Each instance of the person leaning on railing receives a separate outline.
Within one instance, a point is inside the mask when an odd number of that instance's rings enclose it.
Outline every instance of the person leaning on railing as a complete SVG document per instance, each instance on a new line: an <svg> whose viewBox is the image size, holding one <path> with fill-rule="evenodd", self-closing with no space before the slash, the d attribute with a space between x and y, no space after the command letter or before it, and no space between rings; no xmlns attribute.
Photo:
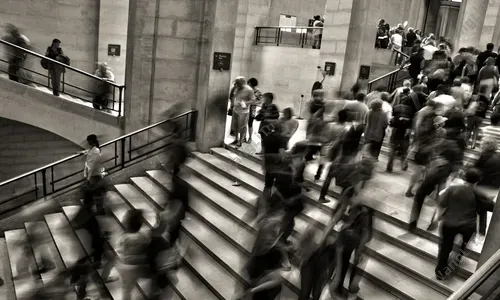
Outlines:
<svg viewBox="0 0 500 300"><path fill-rule="evenodd" d="M100 110L104 110L109 111L108 105L110 97L114 91L111 84L115 81L115 76L112 72L110 67L105 63L101 63L97 63L97 68L94 75L101 78L102 80L97 82L95 95L93 101L93 107ZM114 103L112 103L112 107L114 107Z"/></svg>
<svg viewBox="0 0 500 300"><path fill-rule="evenodd" d="M105 174L104 168L102 164L102 159L100 146L96 135L92 134L87 137L87 141L91 149L81 152L86 154L86 158L84 172L84 176L86 180L83 193L84 195L84 206L91 209L94 204L96 204L96 208L99 213L103 213L104 210L102 201L95 201L98 196L102 196L106 190L102 179Z"/></svg>
<svg viewBox="0 0 500 300"><path fill-rule="evenodd" d="M53 93L55 96L59 96L60 94L61 74L65 72L65 68L62 66L51 62L47 62L46 65L49 71L52 83ZM52 59L60 62L69 66L70 60L64 53L61 47L61 41L57 38L52 41L52 45L48 47L45 56Z"/></svg>

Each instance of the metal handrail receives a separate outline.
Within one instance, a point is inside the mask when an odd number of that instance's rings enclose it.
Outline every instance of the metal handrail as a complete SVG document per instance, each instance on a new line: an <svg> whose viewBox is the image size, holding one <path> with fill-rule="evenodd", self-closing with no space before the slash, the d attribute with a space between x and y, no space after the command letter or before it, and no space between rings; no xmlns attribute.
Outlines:
<svg viewBox="0 0 500 300"><path fill-rule="evenodd" d="M105 80L99 77L84 71L78 69L55 60L38 53L22 47L16 45L6 41L2 39L0 39L0 43L4 44L22 51L42 59L45 59L50 62L61 66L65 68L94 79L97 80L101 81L105 81ZM123 88L126 86L122 85L119 85L115 83L107 81L107 83L115 87L119 88Z"/></svg>
<svg viewBox="0 0 500 300"><path fill-rule="evenodd" d="M256 29L263 28L277 29L278 28L288 28L295 29L293 28L300 29L322 29L321 27L317 27L303 26L255 26Z"/></svg>
<svg viewBox="0 0 500 300"><path fill-rule="evenodd" d="M46 170L60 164L84 155L84 153L77 153L57 161L49 164L28 172L7 180L0 183L0 187L7 185L21 179L34 175L44 170ZM196 110L191 110L176 116L156 123L135 131L112 140L101 145L101 148L112 144L137 134L148 130L155 127L163 124L180 118L196 112Z"/></svg>
<svg viewBox="0 0 500 300"><path fill-rule="evenodd" d="M467 279L463 285L450 296L447 300L464 300L475 292L479 286L487 280L500 266L500 249L495 254L488 259L482 266Z"/></svg>

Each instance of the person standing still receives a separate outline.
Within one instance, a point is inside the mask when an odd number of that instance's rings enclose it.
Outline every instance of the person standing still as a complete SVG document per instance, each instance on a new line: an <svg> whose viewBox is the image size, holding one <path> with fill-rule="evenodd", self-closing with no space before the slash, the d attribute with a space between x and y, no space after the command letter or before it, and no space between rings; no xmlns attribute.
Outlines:
<svg viewBox="0 0 500 300"><path fill-rule="evenodd" d="M65 68L60 65L52 63L49 63L49 71L52 83L53 95L57 96L61 95L60 94L61 74L65 72ZM65 64L68 64L68 58L65 56L61 47L61 41L57 38L52 41L52 45L48 47L45 56L47 57Z"/></svg>
<svg viewBox="0 0 500 300"><path fill-rule="evenodd" d="M262 99L262 95L261 91L257 88L258 84L258 80L254 78L252 78L248 80L247 84L253 89L255 97L256 103L257 104L250 105L250 110L248 122L248 134L249 134L246 140L246 143L250 143L252 142L253 130L253 122L256 116L256 111L257 105L261 103Z"/></svg>
<svg viewBox="0 0 500 300"><path fill-rule="evenodd" d="M248 86L244 77L238 77L235 82L236 88L236 92L234 102L233 114L232 117L236 119L234 125L236 130L235 135L235 140L230 144L238 147L242 147L242 143L245 139L250 111L249 108L250 105L254 104L255 100L255 96L254 91L250 86Z"/></svg>
<svg viewBox="0 0 500 300"><path fill-rule="evenodd" d="M322 34L323 30L324 22L322 22L321 18L319 15L315 15L317 16L314 16L314 20L315 20L313 24L314 29L313 30L313 39L314 37L313 49L320 49L321 47Z"/></svg>

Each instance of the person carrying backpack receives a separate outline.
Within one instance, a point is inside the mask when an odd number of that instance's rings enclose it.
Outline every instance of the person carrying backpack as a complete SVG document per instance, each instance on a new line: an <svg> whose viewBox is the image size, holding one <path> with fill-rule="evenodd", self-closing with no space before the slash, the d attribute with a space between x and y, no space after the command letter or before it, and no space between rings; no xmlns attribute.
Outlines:
<svg viewBox="0 0 500 300"><path fill-rule="evenodd" d="M390 174L393 170L393 164L396 156L402 159L402 170L406 170L408 167L407 161L405 160L409 145L413 116L414 114L411 105L411 96L406 94L393 106L393 115L389 125L393 128L390 140L391 149L390 150L389 158L386 170Z"/></svg>

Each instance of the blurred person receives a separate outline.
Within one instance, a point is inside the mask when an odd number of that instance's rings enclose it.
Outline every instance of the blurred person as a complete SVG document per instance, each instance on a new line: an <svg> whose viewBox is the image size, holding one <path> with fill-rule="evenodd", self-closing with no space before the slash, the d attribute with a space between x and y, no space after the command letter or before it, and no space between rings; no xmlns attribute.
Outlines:
<svg viewBox="0 0 500 300"><path fill-rule="evenodd" d="M485 64L480 70L477 76L477 81L480 86L485 86L488 88L481 92L491 99L495 95L491 93L496 93L498 90L498 82L500 78L499 72L495 64L495 59L492 57L488 57L485 62Z"/></svg>
<svg viewBox="0 0 500 300"><path fill-rule="evenodd" d="M65 72L65 68L61 65L49 62L48 64L48 68L51 78L53 93L56 97L60 95L61 75ZM57 61L63 64L69 65L69 59L64 53L61 47L61 41L57 38L52 41L52 45L48 47L45 56L52 59Z"/></svg>
<svg viewBox="0 0 500 300"><path fill-rule="evenodd" d="M417 41L417 36L413 28L411 27L409 28L408 29L408 33L406 35L406 47L413 47L415 43L416 39Z"/></svg>
<svg viewBox="0 0 500 300"><path fill-rule="evenodd" d="M313 33L314 42L313 45L313 49L320 49L321 47L322 34L323 30L324 24L321 19L321 16L317 15L313 17L315 18L314 19L313 28L314 26Z"/></svg>
<svg viewBox="0 0 500 300"><path fill-rule="evenodd" d="M288 145L291 139L297 130L299 126L299 122L295 119L292 117L294 116L292 108L288 107L283 110L283 116L281 119L283 125L283 130L282 134L285 139L284 143L286 143L287 147L286 149L288 149Z"/></svg>
<svg viewBox="0 0 500 300"><path fill-rule="evenodd" d="M302 187L296 183L293 182L293 178L287 177L288 180L284 181L285 182L279 181L277 183L275 192L283 205L285 213L283 218L281 230L282 234L280 239L283 244L287 246L292 245L292 243L289 239L293 231L295 224L295 218L302 212L304 208L302 192Z"/></svg>
<svg viewBox="0 0 500 300"><path fill-rule="evenodd" d="M422 92L426 94L429 94L428 84L427 86L429 80L427 76L426 75L422 75L420 78L419 83L419 85L423 86L423 90Z"/></svg>
<svg viewBox="0 0 500 300"><path fill-rule="evenodd" d="M8 64L9 62L8 71L9 79L18 82L23 78L22 74L26 73L22 69L25 63L27 56L26 52L16 48L8 46L6 46L6 51L8 58ZM21 33L20 29L12 24L6 24L5 29L7 35L2 38L5 41L25 49L30 50L30 41L26 36ZM27 83L26 81L21 83Z"/></svg>
<svg viewBox="0 0 500 300"><path fill-rule="evenodd" d="M314 90L312 93L312 99L309 104L309 116L311 117L319 110L324 108L325 107L324 94L324 90L320 89L318 90Z"/></svg>
<svg viewBox="0 0 500 300"><path fill-rule="evenodd" d="M462 87L462 83L460 79L456 78L457 79L454 79L452 87L450 89L450 94L456 101L456 107L461 110L463 110L464 106L465 98L465 92L463 88Z"/></svg>
<svg viewBox="0 0 500 300"><path fill-rule="evenodd" d="M360 93L361 89L361 84L358 82L356 82L351 88L350 90L344 97L345 100L356 100L357 98L357 94Z"/></svg>
<svg viewBox="0 0 500 300"><path fill-rule="evenodd" d="M236 80L233 83L233 84L229 93L229 108L227 114L228 116L232 116L233 114L234 104L234 100L237 89ZM233 118L231 119L230 130L230 136L235 136L235 132L238 130L235 130L236 120L237 119Z"/></svg>
<svg viewBox="0 0 500 300"><path fill-rule="evenodd" d="M253 89L255 97L256 104L250 105L250 109L248 125L248 137L246 140L247 143L251 143L253 134L253 123L256 116L256 111L257 105L260 105L262 101L262 94L258 88L258 80L254 78L252 78L248 80L247 84Z"/></svg>
<svg viewBox="0 0 500 300"><path fill-rule="evenodd" d="M370 105L371 101L375 99L380 99L383 92L386 92L386 88L384 85L380 85L376 87L375 90L367 94L364 100L366 105Z"/></svg>
<svg viewBox="0 0 500 300"><path fill-rule="evenodd" d="M110 111L108 105L114 91L113 86L108 83L114 83L115 77L110 68L106 63L97 63L97 68L94 74L102 80L96 84L96 90L95 95L93 101L93 107L97 109L102 110ZM114 103L112 103L112 107L114 108Z"/></svg>
<svg viewBox="0 0 500 300"><path fill-rule="evenodd" d="M476 63L478 71L479 70L481 70L486 64L487 59L491 57L493 61L493 65L495 65L496 59L498 55L498 54L494 52L494 44L492 43L488 43L485 51L480 52L476 59Z"/></svg>
<svg viewBox="0 0 500 300"><path fill-rule="evenodd" d="M364 266L367 262L366 258L362 259L366 245L372 238L373 224L373 213L372 209L362 203L356 197L353 198L351 207L346 221L343 225L339 232L336 243L336 270L333 281L331 283L329 289L332 297L342 297L344 286L344 280L350 265L350 258L354 252L353 266L350 275L348 289L349 293L357 293L359 290L359 282L363 273Z"/></svg>
<svg viewBox="0 0 500 300"><path fill-rule="evenodd" d="M290 263L284 247L280 241L282 233L281 226L284 214L282 206L278 202L273 202L269 211L259 224L255 243L250 257L245 267L245 273L251 285L234 299L273 300L280 295L281 291L282 277L280 272L290 270Z"/></svg>
<svg viewBox="0 0 500 300"><path fill-rule="evenodd" d="M450 94L450 87L447 85L441 84L443 85L438 86L438 88L433 99L437 106L436 107L436 114L443 116L447 113L447 111L453 108L458 106L457 100L452 96Z"/></svg>
<svg viewBox="0 0 500 300"><path fill-rule="evenodd" d="M408 70L412 79L412 86L416 85L418 82L418 77L424 68L425 61L424 56L424 50L423 48L419 48L416 52L413 52L409 58L404 62L401 65L401 70L408 63L410 63Z"/></svg>
<svg viewBox="0 0 500 300"><path fill-rule="evenodd" d="M96 205L96 211L100 214L104 214L104 208L102 198L106 191L106 187L103 178L105 174L101 153L100 144L95 134L87 136L87 142L90 148L82 152L86 157L84 172L84 177L86 180L83 190L83 202L86 207L92 211L92 207Z"/></svg>
<svg viewBox="0 0 500 300"><path fill-rule="evenodd" d="M141 210L132 209L127 211L123 220L124 231L120 237L119 236L117 251L118 257L117 265L116 265L122 281L122 300L131 300L131 296L132 290L136 284L137 280L148 276L148 271L149 267L148 263L147 250L151 239L150 232L142 231L140 230L143 225L143 214Z"/></svg>
<svg viewBox="0 0 500 300"><path fill-rule="evenodd" d="M382 92L380 100L382 100L382 110L386 115L389 121L392 117L393 108L391 104L389 103L391 102L390 95L388 92ZM410 93L411 89L405 89L402 94L399 95L397 101L400 102L401 98L404 97L408 97Z"/></svg>
<svg viewBox="0 0 500 300"><path fill-rule="evenodd" d="M409 146L411 129L414 113L415 113L411 105L411 98L409 95L405 97L402 97L400 101L394 104L392 117L389 123L392 128L392 131L390 141L390 150L389 159L387 164L386 171L390 173L393 171L393 163L395 157L400 157L402 161L402 170L406 170L408 166L406 159L405 160Z"/></svg>
<svg viewBox="0 0 500 300"><path fill-rule="evenodd" d="M425 40L421 43L425 46L421 47L424 49L424 59L427 61L429 61L433 59L433 56L435 52L439 50L436 46L435 42L433 41L427 41L424 39Z"/></svg>
<svg viewBox="0 0 500 300"><path fill-rule="evenodd" d="M417 39L414 44L412 48L411 49L411 53L419 52L418 51L421 47L422 49L422 41L419 39Z"/></svg>
<svg viewBox="0 0 500 300"><path fill-rule="evenodd" d="M404 80L402 86L398 87L394 90L390 96L390 99L396 100L405 89L410 89L411 92L412 83L411 80Z"/></svg>
<svg viewBox="0 0 500 300"><path fill-rule="evenodd" d="M402 49L404 39L403 38L402 31L398 29L391 35L390 40L390 45L389 45L391 49L401 51Z"/></svg>
<svg viewBox="0 0 500 300"><path fill-rule="evenodd" d="M413 231L416 229L421 210L426 197L432 194L435 188L446 183L447 178L452 174L457 158L459 155L458 145L446 141L446 130L443 128L447 119L441 116L436 116L434 119L434 125L436 129L436 133L433 138L433 150L429 160L429 167L422 183L417 189L414 199L411 213L409 229Z"/></svg>
<svg viewBox="0 0 500 300"><path fill-rule="evenodd" d="M496 137L498 132L500 131L500 113L493 113L490 117L490 125L482 127L481 129L481 133L482 139L490 139L497 140L500 144L500 140Z"/></svg>
<svg viewBox="0 0 500 300"><path fill-rule="evenodd" d="M481 85L479 95L473 99L469 105L466 111L467 121L467 135L466 140L468 144L472 137L472 140L470 145L473 150L475 147L476 143L482 122L486 118L486 114L490 104L489 96L486 94L489 89L489 87L485 85Z"/></svg>
<svg viewBox="0 0 500 300"><path fill-rule="evenodd" d="M269 120L275 120L279 119L279 110L277 106L273 102L274 98L274 94L269 92L263 94L262 99L263 101L262 106L254 119L260 122L259 129L259 133L261 137L261 141L263 141L265 136L268 131L265 127L266 124L273 126L274 122L267 124L266 122ZM265 143L261 143L261 152L255 154L260 155L266 153L265 148Z"/></svg>
<svg viewBox="0 0 500 300"><path fill-rule="evenodd" d="M481 172L481 179L478 183L478 185L496 188L500 188L500 155L498 152L498 143L496 138L490 137L483 137L480 149L481 151L480 156L470 166L474 168Z"/></svg>
<svg viewBox="0 0 500 300"><path fill-rule="evenodd" d="M470 79L467 77L463 77L460 79L461 83L461 88L463 89L464 93L463 101L463 105L462 109L465 109L469 104L473 93L473 89L471 84L470 83Z"/></svg>
<svg viewBox="0 0 500 300"><path fill-rule="evenodd" d="M418 111L414 117L415 123L414 127L415 133L412 144L412 149L409 154L413 155L414 157L415 166L413 174L410 180L408 188L405 194L406 197L414 197L413 190L416 184L420 181L423 174L423 170L430 160L434 145L434 141L436 134L436 127L434 123L434 119L436 116L435 108L436 104L433 100L428 100L425 107Z"/></svg>
<svg viewBox="0 0 500 300"><path fill-rule="evenodd" d="M241 147L246 135L247 128L249 115L249 106L255 103L255 95L254 91L251 87L247 85L244 77L238 77L235 82L237 88L235 93L233 113L232 114L235 119L235 129L237 129L237 132L235 132L235 140L231 144L237 147Z"/></svg>
<svg viewBox="0 0 500 300"><path fill-rule="evenodd" d="M482 210L493 211L494 203L490 198L480 193L475 187L481 178L481 172L473 168L466 171L464 177L465 183L449 186L440 197L438 204L438 219L442 219L441 234L441 238L436 269L435 268L436 279L443 280L447 278L450 274L448 266L449 256L453 249L454 241L457 234L462 236L461 252L458 255L458 264L472 236L476 231L477 217L478 211Z"/></svg>
<svg viewBox="0 0 500 300"><path fill-rule="evenodd" d="M352 101L346 101L345 106L344 104L343 110L345 110L349 112L349 113L352 117L353 121L363 125L366 123L366 116L369 112L369 108L367 104L365 104L365 100L366 98L365 94L361 93L357 93L356 100Z"/></svg>
<svg viewBox="0 0 500 300"><path fill-rule="evenodd" d="M388 121L387 114L384 113L382 109L383 101L379 99L372 101L370 110L366 116L366 125L364 135L365 144L367 147L368 152L374 159L378 159L382 145L385 134L385 130L388 125Z"/></svg>
<svg viewBox="0 0 500 300"><path fill-rule="evenodd" d="M447 56L445 52L440 50L434 52L432 59L428 65L427 69L425 71L429 78L428 87L430 91L434 91L438 89L439 85L448 84L449 79L453 69L453 64L449 61Z"/></svg>

